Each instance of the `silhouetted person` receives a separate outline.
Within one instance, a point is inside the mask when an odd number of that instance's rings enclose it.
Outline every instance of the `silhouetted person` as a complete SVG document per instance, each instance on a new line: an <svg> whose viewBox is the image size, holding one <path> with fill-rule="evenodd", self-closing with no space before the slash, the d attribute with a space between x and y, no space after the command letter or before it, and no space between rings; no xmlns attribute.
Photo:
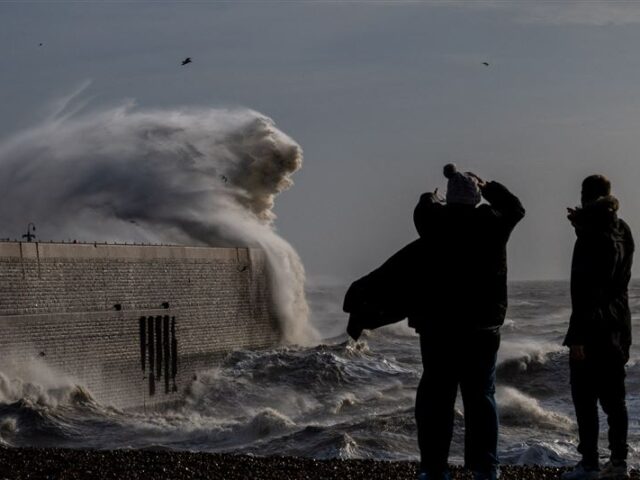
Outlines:
<svg viewBox="0 0 640 480"><path fill-rule="evenodd" d="M575 229L577 238L574 249L571 273L572 314L564 345L570 346L570 367L571 389L579 431L579 452L583 458L573 470L564 474L562 478L566 480L613 479L628 478L626 461L628 450L627 442L628 420L625 398L625 365L628 361L631 342L631 319L628 301L628 285L630 280L634 243L629 226L617 216L618 200L610 194L612 184L602 175L591 175L582 182L581 207L569 210L568 217ZM598 400L607 416L609 432L610 461L599 472L598 439L599 431Z"/></svg>
<svg viewBox="0 0 640 480"><path fill-rule="evenodd" d="M497 479L498 462L497 455L498 419L494 397L497 353L500 341L500 328L504 321L507 307L507 267L506 244L515 225L523 218L525 211L519 200L498 182L485 182L473 174L458 172L451 163L443 170L449 182L444 205L434 193L424 193L414 212L414 221L427 257L422 275L429 275L429 290L424 292L422 305L409 316L410 324L419 332L424 371L418 389L416 400L416 415L421 462L420 479L437 480L449 479L448 457L454 422L454 405L459 385L464 407L465 429L465 466L473 472L475 480ZM487 203L478 206L484 196Z"/></svg>

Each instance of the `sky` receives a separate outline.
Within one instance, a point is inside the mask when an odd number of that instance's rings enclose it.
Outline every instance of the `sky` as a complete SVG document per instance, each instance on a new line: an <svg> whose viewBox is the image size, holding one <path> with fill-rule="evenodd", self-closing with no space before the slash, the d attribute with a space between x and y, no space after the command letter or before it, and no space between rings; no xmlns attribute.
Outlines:
<svg viewBox="0 0 640 480"><path fill-rule="evenodd" d="M640 5L631 2L455 1L419 2L271 2L265 0L228 2L0 2L0 140L43 120L54 102L90 80L85 96L96 107L132 98L142 108L186 106L247 107L267 115L304 149L304 166L294 177L295 185L276 199L277 229L299 252L312 281L351 281L373 269L416 236L411 213L422 192L446 187L441 167L450 161L487 179L500 181L521 198L528 215L515 230L508 248L511 280L568 279L574 235L566 218L566 207L578 204L581 179L597 172L608 176L622 205L621 214L635 232L640 232L640 16ZM181 68L180 61L189 55L194 63ZM633 273L640 274L640 260Z"/></svg>

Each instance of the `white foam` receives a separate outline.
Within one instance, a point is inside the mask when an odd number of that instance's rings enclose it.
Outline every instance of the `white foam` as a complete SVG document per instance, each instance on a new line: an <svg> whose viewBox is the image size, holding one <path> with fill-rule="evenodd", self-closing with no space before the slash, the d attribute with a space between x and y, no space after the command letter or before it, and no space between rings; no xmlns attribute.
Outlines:
<svg viewBox="0 0 640 480"><path fill-rule="evenodd" d="M498 363L503 363L513 361L521 361L522 369L526 370L528 364L534 362L543 363L546 361L548 354L561 351L566 348L558 343L547 342L534 339L523 338L518 340L502 340L498 355Z"/></svg>
<svg viewBox="0 0 640 480"><path fill-rule="evenodd" d="M49 407L55 407L60 404L69 403L75 400L80 391L87 399L91 397L86 390L80 388L78 383L69 376L61 374L38 359L23 360L17 361L13 360L9 357L3 357L3 364L0 373L0 403L13 403L21 400L34 404Z"/></svg>
<svg viewBox="0 0 640 480"><path fill-rule="evenodd" d="M544 409L536 399L526 395L515 388L509 387L498 387L496 393L496 399L499 406L499 412L501 421L511 426L536 427L543 427L564 430L572 428L574 421L562 414Z"/></svg>

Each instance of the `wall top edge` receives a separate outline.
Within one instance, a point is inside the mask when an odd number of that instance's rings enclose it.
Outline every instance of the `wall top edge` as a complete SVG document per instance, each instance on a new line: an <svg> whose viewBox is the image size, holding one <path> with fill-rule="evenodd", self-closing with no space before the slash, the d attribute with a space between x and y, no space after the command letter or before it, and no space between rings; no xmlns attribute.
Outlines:
<svg viewBox="0 0 640 480"><path fill-rule="evenodd" d="M125 319L138 319L141 317L158 317L181 315L182 311L178 308L162 309L164 308L154 308L142 309L136 308L136 309L116 311L111 310L99 311L67 312L44 313L6 314L0 313L0 325L8 321L41 320L65 321L71 319L94 319L98 320L108 318L112 320Z"/></svg>
<svg viewBox="0 0 640 480"><path fill-rule="evenodd" d="M0 242L0 257L5 258L43 259L54 258L85 259L138 259L142 260L165 259L188 260L235 260L241 262L264 255L260 248L236 247L217 247L166 245L143 245L121 244L83 243Z"/></svg>

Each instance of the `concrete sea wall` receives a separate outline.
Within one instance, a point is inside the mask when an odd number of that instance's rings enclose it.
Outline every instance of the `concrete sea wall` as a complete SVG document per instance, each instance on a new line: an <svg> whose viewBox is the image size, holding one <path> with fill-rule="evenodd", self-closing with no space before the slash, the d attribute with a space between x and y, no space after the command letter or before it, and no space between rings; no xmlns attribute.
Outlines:
<svg viewBox="0 0 640 480"><path fill-rule="evenodd" d="M17 365L35 359L84 385L99 402L122 408L147 408L177 401L198 372L214 365L230 350L244 348L265 348L278 343L280 336L270 295L265 254L259 249L120 245L0 242L0 373L8 365Z"/></svg>

